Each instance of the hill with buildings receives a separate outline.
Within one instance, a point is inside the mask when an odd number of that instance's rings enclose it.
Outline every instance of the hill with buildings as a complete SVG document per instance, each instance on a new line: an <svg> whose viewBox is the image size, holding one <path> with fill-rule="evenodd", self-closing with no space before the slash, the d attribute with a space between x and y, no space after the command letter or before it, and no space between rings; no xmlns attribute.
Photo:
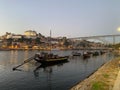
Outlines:
<svg viewBox="0 0 120 90"><path fill-rule="evenodd" d="M26 30L28 31L25 31L23 35L19 34L17 34L6 32L5 35L0 36L0 48L3 49L7 49L5 48L10 49L34 49L45 50L56 49L54 48L61 49L78 49L89 48L93 48L100 47L98 48L105 46L101 43L97 43L84 40L73 40L69 39L66 37L55 37L57 38L50 37L46 37L40 33L35 32L37 31L30 30Z"/></svg>

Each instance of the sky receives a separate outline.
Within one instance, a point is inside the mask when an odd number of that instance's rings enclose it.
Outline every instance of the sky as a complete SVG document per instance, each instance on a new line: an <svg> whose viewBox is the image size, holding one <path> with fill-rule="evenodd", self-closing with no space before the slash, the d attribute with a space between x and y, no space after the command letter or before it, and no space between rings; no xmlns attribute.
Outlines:
<svg viewBox="0 0 120 90"><path fill-rule="evenodd" d="M114 34L120 34L117 30L118 27L120 27L120 0L0 0L0 35L7 33L5 32L9 32L17 34L24 34L25 31L30 30L34 30L38 33L40 33L48 37L50 33L50 29L52 32L52 36L55 37L63 36L70 37L79 37L90 36Z"/></svg>

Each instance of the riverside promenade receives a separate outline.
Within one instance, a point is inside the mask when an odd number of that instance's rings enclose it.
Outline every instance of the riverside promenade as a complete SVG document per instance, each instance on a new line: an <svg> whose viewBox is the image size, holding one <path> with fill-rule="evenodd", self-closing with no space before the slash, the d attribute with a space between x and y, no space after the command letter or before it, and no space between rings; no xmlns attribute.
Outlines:
<svg viewBox="0 0 120 90"><path fill-rule="evenodd" d="M116 58L112 60L111 60L105 64L94 73L89 77L84 80L71 88L70 90L120 90L120 66L119 68L120 57Z"/></svg>
<svg viewBox="0 0 120 90"><path fill-rule="evenodd" d="M119 63L119 71L115 82L113 88L113 90L120 90L120 60Z"/></svg>

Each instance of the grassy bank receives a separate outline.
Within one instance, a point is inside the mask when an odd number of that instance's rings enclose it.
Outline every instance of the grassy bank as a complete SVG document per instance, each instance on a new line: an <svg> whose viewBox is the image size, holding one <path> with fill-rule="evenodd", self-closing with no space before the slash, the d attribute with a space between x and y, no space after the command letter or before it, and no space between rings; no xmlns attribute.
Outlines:
<svg viewBox="0 0 120 90"><path fill-rule="evenodd" d="M71 90L112 90L113 86L117 76L119 69L119 65L120 57L116 58L112 60L105 64L92 75L83 81L79 83L73 87L72 86Z"/></svg>

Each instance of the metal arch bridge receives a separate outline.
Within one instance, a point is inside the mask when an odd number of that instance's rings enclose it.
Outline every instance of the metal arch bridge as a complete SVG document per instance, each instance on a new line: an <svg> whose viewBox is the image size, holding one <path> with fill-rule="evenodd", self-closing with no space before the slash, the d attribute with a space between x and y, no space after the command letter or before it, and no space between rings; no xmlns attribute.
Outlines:
<svg viewBox="0 0 120 90"><path fill-rule="evenodd" d="M112 35L102 35L94 36L80 37L69 38L67 39L76 40L88 40L93 39L97 40L102 41L102 42L108 44L106 43L110 43L110 41L108 41L104 38L112 38L112 44L115 44L116 42L116 37L120 37L120 34L114 34Z"/></svg>

